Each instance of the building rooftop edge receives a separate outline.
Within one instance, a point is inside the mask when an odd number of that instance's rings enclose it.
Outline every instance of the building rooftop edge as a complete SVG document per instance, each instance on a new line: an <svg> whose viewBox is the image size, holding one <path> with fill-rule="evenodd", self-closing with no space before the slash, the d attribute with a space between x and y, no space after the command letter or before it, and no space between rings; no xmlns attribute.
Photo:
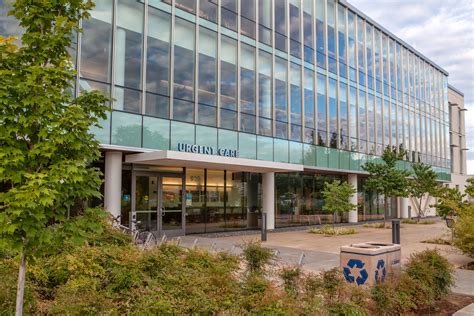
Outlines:
<svg viewBox="0 0 474 316"><path fill-rule="evenodd" d="M464 97L464 93L462 92L458 89L448 83L448 88L452 90L460 95Z"/></svg>
<svg viewBox="0 0 474 316"><path fill-rule="evenodd" d="M368 16L359 9L350 3L345 0L337 0L340 4L345 6L359 15L381 30L389 35L398 41L404 46L420 57L439 70L447 76L449 76L448 72L440 66L424 55L419 51L409 44L384 27L379 23L374 20Z"/></svg>

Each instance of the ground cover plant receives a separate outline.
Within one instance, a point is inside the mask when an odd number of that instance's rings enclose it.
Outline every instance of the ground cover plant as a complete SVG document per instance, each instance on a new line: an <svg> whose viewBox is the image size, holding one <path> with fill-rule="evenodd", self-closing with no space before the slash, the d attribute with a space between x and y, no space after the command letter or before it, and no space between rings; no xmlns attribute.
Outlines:
<svg viewBox="0 0 474 316"><path fill-rule="evenodd" d="M389 309L404 312L430 307L433 303L447 295L452 284L452 269L445 259L432 249L413 256L398 281L390 281L371 289L346 283L340 271L336 269L317 274L304 272L299 266L279 267L272 251L254 241L243 245L243 255L239 256L196 249L185 249L170 243L151 250L143 251L133 246L129 237L113 229L108 223L105 212L89 211L66 224L51 225L48 229L51 234L64 237L61 243L55 243L46 251L32 259L28 269L25 291L25 314L82 315L207 314L244 315L252 314L279 315L386 315ZM18 256L2 250L0 259L0 314L13 314L15 306L15 281ZM72 228L82 230L87 238L79 244L63 232ZM83 223L94 220L98 226L92 230Z"/></svg>
<svg viewBox="0 0 474 316"><path fill-rule="evenodd" d="M407 219L403 219L401 222L404 224L413 224L430 225L434 224L437 222L434 220L421 220Z"/></svg>
<svg viewBox="0 0 474 316"><path fill-rule="evenodd" d="M308 230L309 233L316 234L320 234L326 236L330 236L349 235L356 234L357 230L353 228L339 227L333 227L330 225L324 225L319 228L312 228Z"/></svg>

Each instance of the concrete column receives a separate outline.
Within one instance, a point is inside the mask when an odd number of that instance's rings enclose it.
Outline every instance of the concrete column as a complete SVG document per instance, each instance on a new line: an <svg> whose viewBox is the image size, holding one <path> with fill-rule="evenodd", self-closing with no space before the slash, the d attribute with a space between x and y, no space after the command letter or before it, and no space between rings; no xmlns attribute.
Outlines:
<svg viewBox="0 0 474 316"><path fill-rule="evenodd" d="M115 217L121 215L121 196L122 174L122 152L105 152L105 171L104 194L104 205L105 209Z"/></svg>
<svg viewBox="0 0 474 316"><path fill-rule="evenodd" d="M357 206L354 210L350 211L349 212L349 217L348 219L349 223L357 223L358 221L358 217ZM352 185L357 191L357 174L349 174L348 177L348 183ZM358 205L357 204L357 193L350 197L350 203Z"/></svg>
<svg viewBox="0 0 474 316"><path fill-rule="evenodd" d="M269 172L271 173L266 173L262 174L262 190L263 212L266 213L267 219L267 229L271 230L275 229L275 183L274 172Z"/></svg>
<svg viewBox="0 0 474 316"><path fill-rule="evenodd" d="M401 198L400 218L405 219L409 217L408 211L408 207L410 204L409 199L407 198Z"/></svg>

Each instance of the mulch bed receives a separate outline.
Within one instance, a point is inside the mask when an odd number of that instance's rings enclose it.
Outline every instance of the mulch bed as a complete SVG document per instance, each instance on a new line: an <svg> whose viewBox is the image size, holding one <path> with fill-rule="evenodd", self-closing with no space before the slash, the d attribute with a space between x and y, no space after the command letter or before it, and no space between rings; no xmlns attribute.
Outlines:
<svg viewBox="0 0 474 316"><path fill-rule="evenodd" d="M445 299L438 301L433 307L419 310L415 313L411 313L407 315L451 315L457 311L473 303L474 303L474 296L465 295L457 294L451 294Z"/></svg>

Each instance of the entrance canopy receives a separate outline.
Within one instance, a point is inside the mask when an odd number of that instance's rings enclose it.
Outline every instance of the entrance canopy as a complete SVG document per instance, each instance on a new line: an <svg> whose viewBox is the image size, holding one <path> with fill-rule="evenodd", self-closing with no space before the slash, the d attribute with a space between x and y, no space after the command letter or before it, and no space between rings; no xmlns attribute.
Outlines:
<svg viewBox="0 0 474 316"><path fill-rule="evenodd" d="M125 162L128 163L150 165L181 167L205 169L226 170L245 172L254 172L258 173L275 172L285 172L304 171L303 165L249 159L202 154L165 150L125 155Z"/></svg>

